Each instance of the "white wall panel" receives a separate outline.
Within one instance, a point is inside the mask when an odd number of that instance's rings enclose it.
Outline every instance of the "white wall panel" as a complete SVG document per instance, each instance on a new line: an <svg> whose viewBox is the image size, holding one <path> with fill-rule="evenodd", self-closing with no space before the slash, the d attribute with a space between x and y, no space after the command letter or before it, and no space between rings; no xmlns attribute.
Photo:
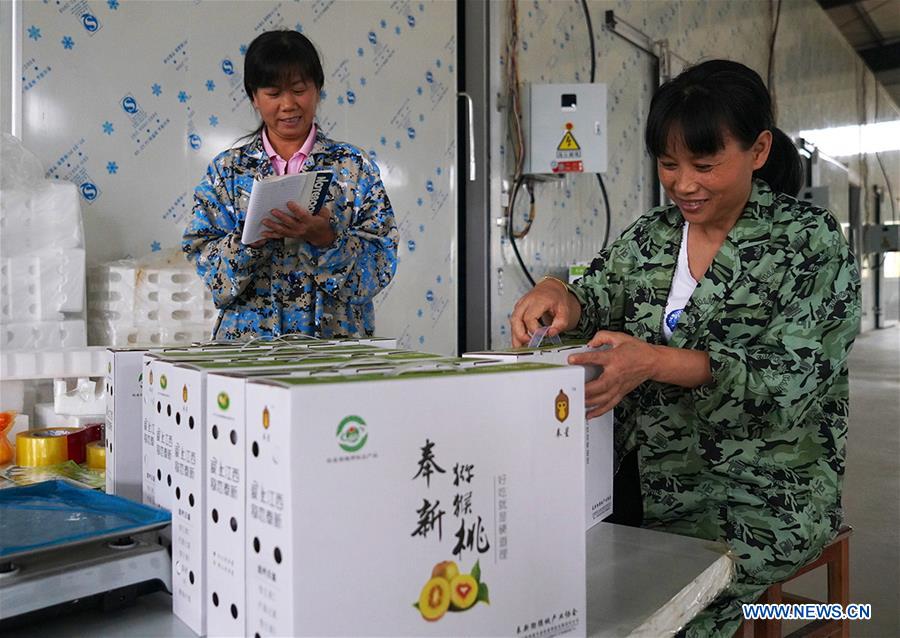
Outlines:
<svg viewBox="0 0 900 638"><path fill-rule="evenodd" d="M192 192L212 157L255 128L255 116L243 89L243 52L259 32L277 28L295 29L309 36L321 52L326 79L318 120L325 133L367 149L377 160L401 230L400 262L394 283L375 300L378 333L399 337L403 346L448 353L456 351L456 266L456 7L445 0L188 1L162 2L143 0L54 0L23 3L23 142L44 161L49 176L73 181L81 188L89 262L143 255L177 245L192 206Z"/></svg>

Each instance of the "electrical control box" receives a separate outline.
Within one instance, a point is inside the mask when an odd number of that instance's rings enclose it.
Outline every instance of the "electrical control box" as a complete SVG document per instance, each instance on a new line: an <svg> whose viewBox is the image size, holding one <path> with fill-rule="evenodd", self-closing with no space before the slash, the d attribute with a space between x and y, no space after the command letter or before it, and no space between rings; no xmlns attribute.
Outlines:
<svg viewBox="0 0 900 638"><path fill-rule="evenodd" d="M607 85L599 83L582 83L578 84L528 84L523 87L522 94L523 123L526 152L524 174L601 173L607 170Z"/></svg>

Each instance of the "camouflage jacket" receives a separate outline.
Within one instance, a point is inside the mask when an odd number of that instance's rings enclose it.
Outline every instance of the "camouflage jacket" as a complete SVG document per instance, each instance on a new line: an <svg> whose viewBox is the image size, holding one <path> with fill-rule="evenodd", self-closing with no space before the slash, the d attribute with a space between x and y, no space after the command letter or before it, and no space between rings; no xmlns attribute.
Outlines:
<svg viewBox="0 0 900 638"><path fill-rule="evenodd" d="M840 499L848 415L847 357L858 330L860 311L858 268L836 220L826 211L771 190L765 182L756 180L744 211L686 305L668 346L703 351L709 354L713 382L692 390L648 381L629 394L615 409L617 460L637 446L646 525L698 537L727 540L735 551L744 581L773 582L815 556L841 522ZM581 335L586 337L601 329L621 331L651 343L662 344L662 322L682 236L683 217L675 205L649 210L594 260L586 274L572 288L582 306Z"/></svg>
<svg viewBox="0 0 900 638"><path fill-rule="evenodd" d="M271 240L257 250L241 243L240 239L253 180L274 174L260 136L246 145L223 152L213 159L202 182L195 188L193 217L184 234L182 248L210 289L222 323L217 336L232 339L297 332L324 337L372 334L374 329L373 297L390 282L396 270L398 233L393 212L376 164L361 150L349 144L330 140L319 131L312 149L303 166L304 171L331 169L335 175L325 204L331 211L331 225L337 236L332 246L322 250L299 240Z"/></svg>

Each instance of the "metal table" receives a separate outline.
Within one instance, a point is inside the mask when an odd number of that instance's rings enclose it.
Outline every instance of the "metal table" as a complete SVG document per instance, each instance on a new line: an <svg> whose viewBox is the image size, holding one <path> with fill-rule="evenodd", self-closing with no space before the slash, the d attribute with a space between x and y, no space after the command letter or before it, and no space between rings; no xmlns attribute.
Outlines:
<svg viewBox="0 0 900 638"><path fill-rule="evenodd" d="M601 523L587 533L587 621L589 636L671 636L730 583L734 571L733 562L722 544L653 531ZM171 613L171 596L159 592L138 598L135 606L103 614L99 612L82 612L35 623L16 629L16 638L55 636L155 636L194 637L193 632Z"/></svg>

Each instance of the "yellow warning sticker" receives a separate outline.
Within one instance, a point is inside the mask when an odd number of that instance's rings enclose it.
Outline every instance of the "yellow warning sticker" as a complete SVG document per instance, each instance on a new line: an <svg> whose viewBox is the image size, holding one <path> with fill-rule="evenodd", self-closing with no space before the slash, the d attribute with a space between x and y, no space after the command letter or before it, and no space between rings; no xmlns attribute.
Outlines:
<svg viewBox="0 0 900 638"><path fill-rule="evenodd" d="M557 148L558 150L565 151L571 151L580 150L580 147L571 132L567 130L565 134Z"/></svg>

